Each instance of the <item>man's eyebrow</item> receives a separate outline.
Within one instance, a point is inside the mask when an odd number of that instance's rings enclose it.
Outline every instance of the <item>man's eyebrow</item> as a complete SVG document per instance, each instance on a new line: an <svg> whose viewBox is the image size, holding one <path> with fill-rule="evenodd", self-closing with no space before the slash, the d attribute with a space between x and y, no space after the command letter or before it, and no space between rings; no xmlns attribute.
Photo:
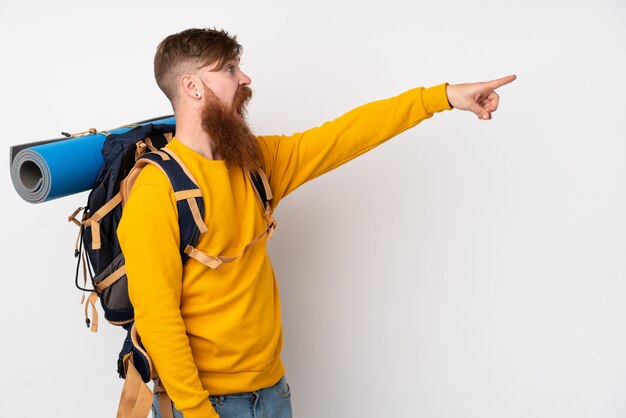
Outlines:
<svg viewBox="0 0 626 418"><path fill-rule="evenodd" d="M230 64L240 64L240 59L238 58L230 58L230 59L223 61L222 61L221 65L218 66L210 70L207 71L211 72L220 71L227 67Z"/></svg>

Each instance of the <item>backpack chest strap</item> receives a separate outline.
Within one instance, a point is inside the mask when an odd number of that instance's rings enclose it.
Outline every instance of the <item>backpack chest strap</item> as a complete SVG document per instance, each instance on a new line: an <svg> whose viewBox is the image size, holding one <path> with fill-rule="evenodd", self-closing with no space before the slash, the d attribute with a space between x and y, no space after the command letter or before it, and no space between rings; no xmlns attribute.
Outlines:
<svg viewBox="0 0 626 418"><path fill-rule="evenodd" d="M271 238L277 225L271 214L271 210L269 204L268 204L264 215L267 225L266 229L262 232L252 241L245 246L237 256L212 256L188 244L184 249L184 253L204 265L212 269L217 269L224 263L228 263L234 261L239 258L250 248L260 241L265 236L267 241Z"/></svg>

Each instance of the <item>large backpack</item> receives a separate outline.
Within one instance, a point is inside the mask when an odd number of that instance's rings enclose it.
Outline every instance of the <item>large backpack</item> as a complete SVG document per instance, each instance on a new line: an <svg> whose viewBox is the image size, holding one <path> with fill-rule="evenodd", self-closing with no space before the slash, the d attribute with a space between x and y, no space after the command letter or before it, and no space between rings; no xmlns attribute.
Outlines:
<svg viewBox="0 0 626 418"><path fill-rule="evenodd" d="M263 237L270 238L276 225L271 214L270 202L272 195L267 178L262 170L248 173L261 204L267 227L264 231L245 247L239 256L229 257L208 255L195 247L201 234L208 232L203 220L205 203L201 191L192 175L175 153L164 147L174 135L176 125L164 123L146 123L120 134L108 134L103 146L104 164L88 197L86 206L78 208L68 219L80 227L75 250L77 261L75 283L78 288L90 293L85 304L85 318L87 326L95 333L98 328L98 316L95 303L99 300L104 312L104 316L110 323L124 327L128 332L117 362L118 375L126 380L117 417L135 416L147 416L152 398L152 391L144 384L157 377L149 357L142 346L134 325L134 312L128 293L124 259L116 233L122 214L124 204L141 169L150 163L164 172L171 184L177 201L178 219L180 230L180 253L183 264L191 257L210 268L215 269L225 262L233 261ZM156 379L154 392L164 390ZM83 285L78 284L82 264ZM92 288L86 288L87 276L90 277ZM93 309L89 319L89 305ZM76 219L82 210L82 219Z"/></svg>

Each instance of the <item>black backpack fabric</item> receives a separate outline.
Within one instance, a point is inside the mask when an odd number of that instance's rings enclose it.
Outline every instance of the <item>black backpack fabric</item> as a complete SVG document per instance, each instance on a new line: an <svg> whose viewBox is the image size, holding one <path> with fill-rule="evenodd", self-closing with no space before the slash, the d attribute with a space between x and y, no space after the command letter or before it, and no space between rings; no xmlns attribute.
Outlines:
<svg viewBox="0 0 626 418"><path fill-rule="evenodd" d="M89 195L83 214L80 239L83 249L79 248L75 255L80 258L81 252L86 253L86 265L82 267L89 272L94 289L79 288L92 291L104 280L124 264L124 260L117 237L116 232L122 213L122 204L117 204L100 219L93 219L96 214L120 193L120 184L133 168L139 159L148 158L158 164L162 162L156 154L144 153L151 149L159 149L165 146L176 130L174 124L153 124L149 123L137 127L125 133L108 135L104 143L102 152L104 163L96 181L96 185ZM116 325L130 325L135 316L128 295L126 278L124 274L112 285L97 293L106 319ZM171 160L168 165L163 167L174 187L197 188L185 174L181 167ZM190 245L194 245L200 234L190 230L189 225L195 226L195 222L182 212L179 221L182 231L187 231L187 235L181 235L181 240L186 240ZM99 245L94 243L94 225L97 221L99 232ZM204 206L202 198L198 198L198 206L203 210ZM92 325L92 320L86 317L87 326ZM92 330L97 331L97 322ZM79 269L77 268L77 282Z"/></svg>

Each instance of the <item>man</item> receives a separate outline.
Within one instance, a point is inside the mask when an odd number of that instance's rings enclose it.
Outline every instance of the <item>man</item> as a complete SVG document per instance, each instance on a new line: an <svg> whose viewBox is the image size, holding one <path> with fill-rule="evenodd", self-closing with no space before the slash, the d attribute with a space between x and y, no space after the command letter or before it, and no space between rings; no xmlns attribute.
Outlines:
<svg viewBox="0 0 626 418"><path fill-rule="evenodd" d="M244 120L245 106L251 96L250 78L239 69L241 46L227 32L210 29L191 29L166 37L159 46L155 56L155 76L158 84L172 103L177 121L176 137L168 146L186 165L202 191L206 206L204 221L209 232L201 236L197 246L202 252L216 256L240 256L233 261L211 269L193 259L182 265L179 247L179 229L175 199L169 182L157 168L148 165L138 177L125 207L118 234L125 257L130 296L135 309L136 326L164 386L173 401L175 415L187 418L232 417L291 417L290 393L280 355L283 343L278 289L264 239L247 246L269 228L247 172L263 169L273 193L272 209L288 194L304 183L354 158L438 112L455 108L472 111L481 119L489 120L497 108L499 98L494 89L515 80L511 76L490 82L415 88L396 97L367 104L317 128L289 136L254 136ZM153 410L156 417L161 415L156 401Z"/></svg>

